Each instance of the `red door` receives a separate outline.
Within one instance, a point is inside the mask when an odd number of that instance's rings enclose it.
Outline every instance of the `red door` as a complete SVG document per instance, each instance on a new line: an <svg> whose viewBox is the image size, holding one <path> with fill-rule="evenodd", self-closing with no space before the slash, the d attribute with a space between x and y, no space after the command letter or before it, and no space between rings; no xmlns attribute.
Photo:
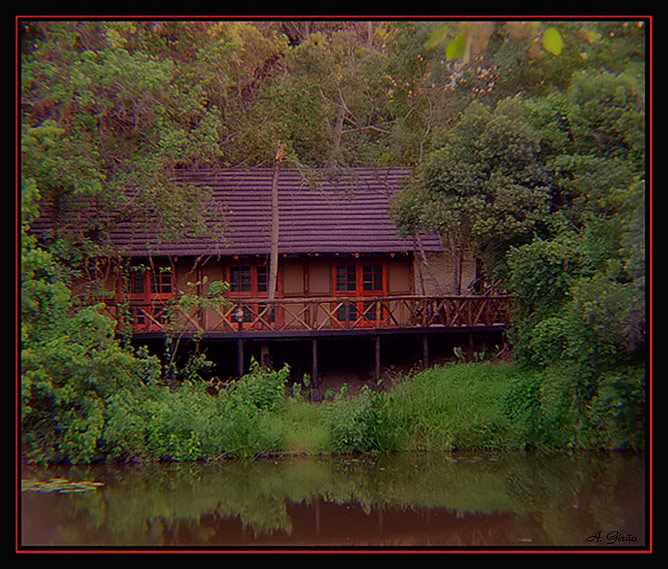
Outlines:
<svg viewBox="0 0 668 569"><path fill-rule="evenodd" d="M343 263L334 265L334 296L354 298L354 301L346 302L336 307L335 317L346 327L352 328L361 327L378 327L382 325L382 309L378 310L377 303L370 298L386 296L386 272L384 263ZM369 297L368 301L363 297Z"/></svg>
<svg viewBox="0 0 668 569"><path fill-rule="evenodd" d="M236 264L228 266L227 273L227 281L229 285L229 296L231 300L238 300L238 306L232 311L232 319L240 330L247 329L261 330L275 328L277 323L277 309L256 301L268 297L268 269L267 265L241 264Z"/></svg>
<svg viewBox="0 0 668 569"><path fill-rule="evenodd" d="M170 302L174 297L174 278L171 269L166 267L151 269L138 268L131 271L127 279L127 295L129 302L130 314L134 332L158 332L164 330L169 324L168 310Z"/></svg>

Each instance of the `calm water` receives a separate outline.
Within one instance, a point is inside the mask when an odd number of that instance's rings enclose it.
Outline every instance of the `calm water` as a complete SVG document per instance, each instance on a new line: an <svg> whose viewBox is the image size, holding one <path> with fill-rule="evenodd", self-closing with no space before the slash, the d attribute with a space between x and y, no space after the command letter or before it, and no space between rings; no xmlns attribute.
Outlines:
<svg viewBox="0 0 668 569"><path fill-rule="evenodd" d="M24 471L20 508L21 545L26 546L133 546L148 547L183 546L246 547L311 546L334 547L431 547L490 546L532 548L537 546L629 548L645 546L645 463L643 455L618 453L486 454L470 455L403 455L371 461L348 458L318 458L208 464L74 468Z"/></svg>

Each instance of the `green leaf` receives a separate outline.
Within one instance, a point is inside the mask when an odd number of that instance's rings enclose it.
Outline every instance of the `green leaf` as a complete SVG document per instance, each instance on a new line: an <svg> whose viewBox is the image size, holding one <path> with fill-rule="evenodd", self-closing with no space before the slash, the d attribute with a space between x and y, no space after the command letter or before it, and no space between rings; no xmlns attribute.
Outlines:
<svg viewBox="0 0 668 569"><path fill-rule="evenodd" d="M450 61L454 59L464 60L468 40L466 36L461 35L456 38L450 41L446 49L446 60Z"/></svg>
<svg viewBox="0 0 668 569"><path fill-rule="evenodd" d="M556 28L552 27L547 29L546 29L543 35L543 46L545 50L554 55L560 55L564 44L563 40L559 32Z"/></svg>
<svg viewBox="0 0 668 569"><path fill-rule="evenodd" d="M444 42L447 36L448 30L447 26L443 26L434 31L429 39L425 42L424 47L429 48L436 46Z"/></svg>

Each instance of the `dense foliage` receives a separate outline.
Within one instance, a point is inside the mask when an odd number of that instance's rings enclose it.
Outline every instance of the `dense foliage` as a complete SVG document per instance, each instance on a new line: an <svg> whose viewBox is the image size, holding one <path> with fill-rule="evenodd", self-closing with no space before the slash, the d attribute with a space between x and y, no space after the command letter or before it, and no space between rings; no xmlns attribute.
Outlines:
<svg viewBox="0 0 668 569"><path fill-rule="evenodd" d="M561 394L564 417L575 412L583 433L599 421L644 424L645 373L638 373L646 357L645 246L645 99L644 44L639 25L629 23L599 28L579 27L580 36L589 44L578 62L567 54L583 47L570 35L575 27L558 27L567 39L559 56L544 58L543 79L538 83L517 77L516 87L527 86L524 96L471 101L444 131L420 165L412 185L395 201L394 215L399 227L408 234L418 229L438 230L453 254L453 266L468 250L484 262L487 281L501 283L518 301L510 338L517 363L546 371L546 375L520 394L524 400L535 390L548 389ZM557 380L564 364L575 379L571 383ZM601 41L605 34L613 41Z"/></svg>
<svg viewBox="0 0 668 569"><path fill-rule="evenodd" d="M644 394L637 386L644 371L640 365L602 374L601 386L590 405L580 411L571 404L578 371L565 365L542 370L497 363L453 364L422 371L381 392L366 386L355 397L347 397L345 388L315 405L304 395L287 389L288 367L278 371L263 370L255 363L250 373L212 396L204 381L185 381L176 391L157 381L146 381L147 361L143 369L133 368L127 359L99 356L100 363L83 365L76 348L64 352L60 361L53 354L40 358L28 357L30 400L49 406L50 414L27 410L25 449L27 459L37 462L66 461L78 463L107 459L129 462L184 461L215 461L289 454L379 454L405 451L508 450L533 448L546 449L644 449L645 426L638 416ZM43 374L51 370L56 380L75 369L77 374L100 370L91 380L76 379L76 384L63 382L51 393L44 393ZM126 367L115 374L104 362ZM78 388L84 396L71 392Z"/></svg>
<svg viewBox="0 0 668 569"><path fill-rule="evenodd" d="M249 455L299 447L361 452L391 450L428 439L428 446L483 444L641 446L644 410L645 304L645 21L529 22L251 21L47 20L19 22L21 61L21 414L25 455L34 460L84 462L103 457L158 459ZM398 228L407 235L421 228L439 232L455 263L470 251L484 262L487 280L499 283L518 299L511 339L521 378L487 400L505 403L483 427L445 427L455 420L432 408L436 420L417 435L420 415L406 400L368 392L353 400L338 398L318 418L294 397L283 400L284 372L267 375L258 370L213 401L197 383L197 364L166 370L145 352L135 353L116 339L116 329L72 282L83 273L92 278L98 265L89 261L109 254L109 235L119 221L133 221L138 232L148 226L166 240L201 231L208 192L173 183L174 169L204 166L258 166L269 165L279 140L288 161L300 167L415 166L415 175L392 209ZM40 213L51 215L53 229L36 240L29 227ZM309 423L300 442L287 424ZM184 381L181 388L170 392L166 372ZM431 403L447 406L447 392ZM466 285L455 272L456 290Z"/></svg>

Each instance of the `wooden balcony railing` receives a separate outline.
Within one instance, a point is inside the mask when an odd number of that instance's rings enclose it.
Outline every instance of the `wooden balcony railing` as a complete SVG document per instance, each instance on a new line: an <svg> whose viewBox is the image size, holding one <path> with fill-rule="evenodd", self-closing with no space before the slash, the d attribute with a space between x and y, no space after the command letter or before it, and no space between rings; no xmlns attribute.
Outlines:
<svg viewBox="0 0 668 569"><path fill-rule="evenodd" d="M232 300L214 309L200 310L189 313L180 310L177 305L169 306L160 302L146 303L133 303L130 308L133 333L180 332L227 333L250 331L285 333L301 331L352 330L418 328L469 328L506 326L509 322L512 296L391 296L390 297L334 298L304 298L269 300L264 299Z"/></svg>

